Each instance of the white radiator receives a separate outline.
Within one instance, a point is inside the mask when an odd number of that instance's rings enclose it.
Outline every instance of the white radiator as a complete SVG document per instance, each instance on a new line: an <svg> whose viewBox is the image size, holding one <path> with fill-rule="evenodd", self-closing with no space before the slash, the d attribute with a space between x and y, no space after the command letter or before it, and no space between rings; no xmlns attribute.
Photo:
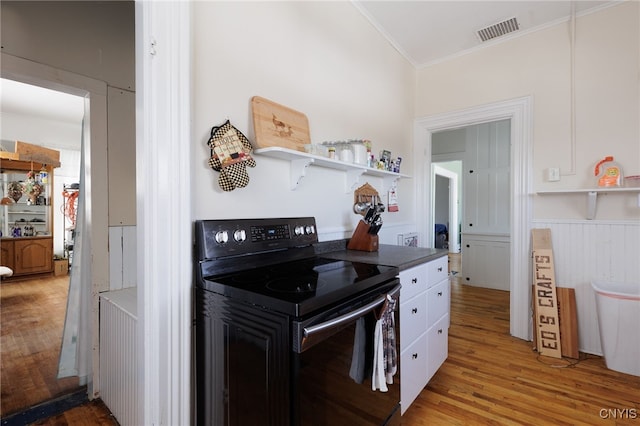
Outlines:
<svg viewBox="0 0 640 426"><path fill-rule="evenodd" d="M120 290L100 293L100 396L104 402L122 426L138 425L138 389L136 365L137 355L137 337L136 326L137 320L136 299L137 288L133 287Z"/></svg>
<svg viewBox="0 0 640 426"><path fill-rule="evenodd" d="M535 220L533 224L534 228L551 228L557 287L575 288L578 321L579 349L583 352L602 355L594 292L590 283L595 280L601 281L640 282L640 222L634 221L607 222L597 221Z"/></svg>

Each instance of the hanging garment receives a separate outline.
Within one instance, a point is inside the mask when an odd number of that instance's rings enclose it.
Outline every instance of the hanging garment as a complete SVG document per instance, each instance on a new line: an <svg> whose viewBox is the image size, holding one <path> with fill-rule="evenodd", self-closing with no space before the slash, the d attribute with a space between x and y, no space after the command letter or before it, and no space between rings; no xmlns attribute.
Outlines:
<svg viewBox="0 0 640 426"><path fill-rule="evenodd" d="M360 317L356 323L356 324L351 365L349 375L356 383L361 384L363 383L365 377L366 353L366 332L365 317Z"/></svg>
<svg viewBox="0 0 640 426"><path fill-rule="evenodd" d="M387 384L393 384L393 377L397 371L397 357L395 327L395 319L394 315L396 300L387 295L387 299L376 322L374 334L374 355L372 379L372 390L379 390L385 393L388 389Z"/></svg>

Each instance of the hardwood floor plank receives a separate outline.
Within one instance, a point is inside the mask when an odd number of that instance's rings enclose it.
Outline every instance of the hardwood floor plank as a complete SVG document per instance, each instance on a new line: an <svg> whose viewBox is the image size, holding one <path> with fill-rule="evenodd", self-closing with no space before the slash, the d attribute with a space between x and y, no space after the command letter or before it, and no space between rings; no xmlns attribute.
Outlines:
<svg viewBox="0 0 640 426"><path fill-rule="evenodd" d="M79 387L77 378L57 379L57 367L63 327L66 311L66 302L69 279L67 275L47 279L43 278L21 281L0 283L0 321L2 325L0 336L0 367L1 385L0 414L3 418L10 414L15 413L42 402L69 392Z"/></svg>
<svg viewBox="0 0 640 426"><path fill-rule="evenodd" d="M509 336L509 292L467 286L460 283L456 274L451 279L451 326L449 332L449 357L402 418L402 424L408 426L437 425L590 425L603 423L621 425L637 425L640 420L640 378L607 369L601 357L582 354L582 360L558 359L541 356L532 349L532 343ZM449 263L451 270L460 272L454 261ZM607 410L618 410L614 420Z"/></svg>
<svg viewBox="0 0 640 426"><path fill-rule="evenodd" d="M544 357L532 350L532 343L509 336L509 292L465 286L456 279L459 273L453 276L451 288L451 326L449 334L449 357L401 419L403 426L510 425L592 425L597 424L638 425L640 421L640 378L607 369L601 357L581 354L582 360L559 359ZM29 378L17 388L2 375L2 394L4 411L5 391L16 392L15 399L24 402L28 398L20 392L36 392L43 387L55 388L53 382L37 378L50 375L51 369L40 365L52 362L45 356L34 356L32 362L19 355L13 355L11 362L16 371ZM41 425L117 425L116 421L99 399L35 424ZM2 343L27 352L25 337L6 336L3 323ZM460 272L459 260L453 259L449 269ZM34 369L39 370L35 377L29 377ZM4 346L2 368L5 368Z"/></svg>

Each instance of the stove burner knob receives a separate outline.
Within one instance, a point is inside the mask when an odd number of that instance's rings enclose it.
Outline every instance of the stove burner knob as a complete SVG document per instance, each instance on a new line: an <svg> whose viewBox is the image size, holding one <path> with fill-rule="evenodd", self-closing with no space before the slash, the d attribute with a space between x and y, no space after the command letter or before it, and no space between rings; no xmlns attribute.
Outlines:
<svg viewBox="0 0 640 426"><path fill-rule="evenodd" d="M245 230L241 229L239 229L235 231L233 235L235 241L238 242L242 242L246 240L246 234Z"/></svg>
<svg viewBox="0 0 640 426"><path fill-rule="evenodd" d="M300 225L299 225L294 228L294 232L296 236L300 236L304 234L304 227Z"/></svg>
<svg viewBox="0 0 640 426"><path fill-rule="evenodd" d="M313 225L309 225L305 227L306 234L310 235L315 233L315 229Z"/></svg>
<svg viewBox="0 0 640 426"><path fill-rule="evenodd" d="M221 244L225 244L228 240L228 232L226 231L218 231L215 235L215 239L217 243Z"/></svg>

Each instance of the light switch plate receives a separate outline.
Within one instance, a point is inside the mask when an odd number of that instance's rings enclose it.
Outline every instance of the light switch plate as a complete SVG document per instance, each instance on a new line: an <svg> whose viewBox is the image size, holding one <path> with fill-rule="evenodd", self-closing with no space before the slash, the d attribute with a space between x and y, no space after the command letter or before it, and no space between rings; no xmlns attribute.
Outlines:
<svg viewBox="0 0 640 426"><path fill-rule="evenodd" d="M560 169L558 168L548 168L547 171L547 181L552 182L559 181L560 179Z"/></svg>

